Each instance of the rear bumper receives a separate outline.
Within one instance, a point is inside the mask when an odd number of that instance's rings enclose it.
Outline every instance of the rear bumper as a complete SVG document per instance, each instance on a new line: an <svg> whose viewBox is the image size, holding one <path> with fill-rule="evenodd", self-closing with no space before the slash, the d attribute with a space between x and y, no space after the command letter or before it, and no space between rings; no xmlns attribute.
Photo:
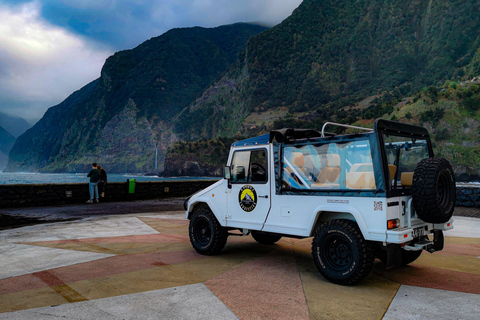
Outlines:
<svg viewBox="0 0 480 320"><path fill-rule="evenodd" d="M439 224L427 223L422 223L413 225L409 229L408 227L391 230L387 230L386 235L386 244L402 244L407 243L415 239L421 238L432 234L436 231L445 231L453 229L453 219L450 219L448 222Z"/></svg>

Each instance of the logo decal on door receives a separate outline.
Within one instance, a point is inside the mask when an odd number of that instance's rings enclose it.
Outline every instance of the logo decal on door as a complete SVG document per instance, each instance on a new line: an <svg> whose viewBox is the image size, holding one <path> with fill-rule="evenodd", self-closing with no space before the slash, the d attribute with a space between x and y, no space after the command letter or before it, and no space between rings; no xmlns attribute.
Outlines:
<svg viewBox="0 0 480 320"><path fill-rule="evenodd" d="M239 199L238 197L240 207L246 212L250 212L254 210L256 206L257 202L257 195L255 189L252 187L254 186L246 185L240 189L239 194Z"/></svg>

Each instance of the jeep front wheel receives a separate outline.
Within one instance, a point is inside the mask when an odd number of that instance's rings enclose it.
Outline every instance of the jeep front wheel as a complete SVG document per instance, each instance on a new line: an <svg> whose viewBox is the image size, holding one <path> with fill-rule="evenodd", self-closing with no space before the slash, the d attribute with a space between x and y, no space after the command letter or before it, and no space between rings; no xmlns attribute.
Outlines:
<svg viewBox="0 0 480 320"><path fill-rule="evenodd" d="M226 229L220 225L216 218L209 208L201 206L193 211L189 226L189 233L190 241L193 247L199 254L210 255L218 254L224 247L227 241L228 233Z"/></svg>
<svg viewBox="0 0 480 320"><path fill-rule="evenodd" d="M259 231L252 231L251 233L253 238L259 243L262 244L271 245L275 243L281 239L281 236L273 234L271 234Z"/></svg>
<svg viewBox="0 0 480 320"><path fill-rule="evenodd" d="M316 266L325 279L337 284L346 285L352 285L358 282L367 276L372 270L375 257L373 249L365 240L355 222L348 220L334 220L323 223L316 231L312 243L312 254Z"/></svg>

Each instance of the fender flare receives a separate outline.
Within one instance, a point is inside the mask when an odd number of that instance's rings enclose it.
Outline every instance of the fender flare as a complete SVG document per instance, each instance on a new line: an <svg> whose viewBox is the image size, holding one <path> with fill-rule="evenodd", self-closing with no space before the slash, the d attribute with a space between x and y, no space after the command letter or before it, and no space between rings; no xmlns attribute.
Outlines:
<svg viewBox="0 0 480 320"><path fill-rule="evenodd" d="M368 228L359 210L352 206L326 205L321 205L316 207L312 216L311 224L311 229L309 233L310 236L313 236L313 234L319 221L321 221L320 217L321 217L323 213L334 214L332 215L337 216L341 219L346 219L351 220L356 222L362 233L365 239L368 240L369 236ZM348 219L350 215L352 219ZM326 219L329 220L334 220L332 219Z"/></svg>
<svg viewBox="0 0 480 320"><path fill-rule="evenodd" d="M191 215L195 207L196 207L203 204L207 206L212 212L215 216L216 218L219 222L221 226L226 226L225 219L225 217L221 215L221 212L210 199L204 197L200 197L195 199L195 202L191 203L190 202L188 203L187 214L187 219L190 220Z"/></svg>

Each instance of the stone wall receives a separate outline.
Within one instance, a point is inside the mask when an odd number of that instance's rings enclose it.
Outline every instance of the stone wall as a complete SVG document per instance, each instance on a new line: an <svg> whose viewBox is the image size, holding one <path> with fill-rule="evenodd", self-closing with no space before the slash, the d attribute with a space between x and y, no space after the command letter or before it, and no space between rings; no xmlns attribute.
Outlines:
<svg viewBox="0 0 480 320"><path fill-rule="evenodd" d="M30 184L8 185L0 185L0 208L5 208L59 205L85 203L89 198L88 183L74 183L70 184ZM187 197L196 192L216 182L218 180L191 180L188 181L135 182L135 193L128 193L128 182L116 182L108 183L106 187L105 198L101 198L101 201L110 202L119 201L156 199L172 197Z"/></svg>
<svg viewBox="0 0 480 320"><path fill-rule="evenodd" d="M32 184L10 185L0 185L0 208L6 208L55 205L76 204L85 203L89 198L88 183L75 183L73 184ZM128 182L118 182L108 183L106 189L106 196L101 201L113 202L118 201L139 200L158 199L172 197L187 197L197 191L207 187L218 180L210 180L172 181L150 182L136 182L135 187L135 192L132 194L128 192ZM480 185L471 185L459 184L457 187L457 206L472 207L480 207Z"/></svg>
<svg viewBox="0 0 480 320"><path fill-rule="evenodd" d="M466 207L480 207L480 184L473 185L463 184L457 184L456 192L457 198L456 205Z"/></svg>

